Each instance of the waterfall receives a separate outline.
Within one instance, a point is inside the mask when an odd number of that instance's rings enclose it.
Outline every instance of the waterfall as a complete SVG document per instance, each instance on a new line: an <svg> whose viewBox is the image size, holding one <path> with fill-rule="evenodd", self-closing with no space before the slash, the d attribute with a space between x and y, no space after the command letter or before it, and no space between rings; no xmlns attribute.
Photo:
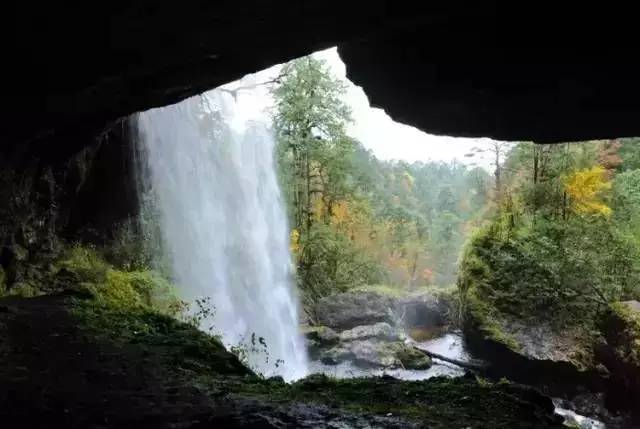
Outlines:
<svg viewBox="0 0 640 429"><path fill-rule="evenodd" d="M215 309L209 325L200 328L218 333L227 347L241 345L250 366L266 376L279 375L286 380L296 380L307 373L307 360L304 342L298 328L298 302L295 292L288 238L288 228L274 163L274 139L266 126L258 121L243 120L239 112L241 102L228 91L215 90L172 106L155 109L139 114L137 119L139 151L144 166L140 169L145 188L152 190L157 208L164 247L171 263L171 271L181 297L189 302L206 297Z"/></svg>

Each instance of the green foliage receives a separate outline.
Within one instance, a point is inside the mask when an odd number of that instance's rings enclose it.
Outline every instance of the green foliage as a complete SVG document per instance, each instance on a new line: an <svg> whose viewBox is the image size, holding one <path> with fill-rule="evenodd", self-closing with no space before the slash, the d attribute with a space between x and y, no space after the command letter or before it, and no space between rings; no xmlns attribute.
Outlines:
<svg viewBox="0 0 640 429"><path fill-rule="evenodd" d="M180 303L176 297L173 287L165 277L152 270L143 270L127 271L117 270L105 260L95 248L75 244L65 251L61 260L56 264L58 272L69 273L70 277L68 287L72 289L80 287L92 293L99 304L119 308L152 308L163 313L175 315L180 311L181 307Z"/></svg>
<svg viewBox="0 0 640 429"><path fill-rule="evenodd" d="M619 154L622 160L622 162L618 169L621 172L640 169L640 138L624 138L619 140L621 146L619 150Z"/></svg>
<svg viewBox="0 0 640 429"><path fill-rule="evenodd" d="M101 284L105 282L109 265L102 257L94 247L86 246L77 243L72 245L64 251L61 259L57 264L60 269L64 269L76 275L81 282L86 283Z"/></svg>
<svg viewBox="0 0 640 429"><path fill-rule="evenodd" d="M480 170L469 171L460 164L381 162L346 135L346 125L350 120L349 110L341 100L346 86L331 75L323 62L310 57L294 61L284 69L282 82L273 92L276 100L275 123L278 139L279 170L294 230L291 247L295 254L301 287L308 303L329 293L380 281L385 277L388 284L413 288L433 283L444 285L454 283L458 253L464 239L464 226L484 204L487 193L487 175ZM470 186L473 190L469 199L464 189Z"/></svg>
<svg viewBox="0 0 640 429"><path fill-rule="evenodd" d="M188 324L179 321L172 317L161 314L148 307L142 306L121 306L89 299L75 299L72 313L78 320L78 325L94 338L114 343L122 347L134 345L141 349L146 357L153 352L154 359L159 359L166 365L167 371L173 373L214 376L221 375L251 375L251 372L226 350L217 338L206 334Z"/></svg>
<svg viewBox="0 0 640 429"><path fill-rule="evenodd" d="M349 239L343 234L334 230L328 225L319 223L313 225L309 234L301 238L300 244L301 248L300 252L299 275L305 282L303 286L307 292L308 298L314 300L334 292L340 292L359 285L375 283L380 280L381 274L377 264L365 254L357 249Z"/></svg>
<svg viewBox="0 0 640 429"><path fill-rule="evenodd" d="M516 146L505 161L504 189L489 226L478 231L468 242L463 254L458 282L466 312L485 328L488 336L500 336L500 326L491 326L491 320L520 319L562 327L570 325L592 326L610 302L638 297L640 280L640 242L636 233L639 196L636 188L640 181L636 169L615 176L612 187L610 179L620 164L618 153L619 145L608 142L591 142L578 145L535 145L526 143Z"/></svg>
<svg viewBox="0 0 640 429"><path fill-rule="evenodd" d="M602 330L606 336L608 345L612 347L617 356L621 361L640 369L640 311L631 308L628 303L620 302L612 304L601 322L602 326Z"/></svg>
<svg viewBox="0 0 640 429"><path fill-rule="evenodd" d="M640 225L640 169L628 170L616 175L613 186L614 192L613 204L615 212L615 216L618 221L629 224L634 227Z"/></svg>
<svg viewBox="0 0 640 429"><path fill-rule="evenodd" d="M640 278L637 265L638 251L621 237L607 220L594 220L576 219L566 223L556 223L539 220L536 224L521 230L513 238L505 240L490 230L469 244L463 262L459 283L464 293L473 287L480 298L505 313L524 318L537 318L548 321L548 314L553 314L553 321L558 323L583 322L612 301L632 293Z"/></svg>
<svg viewBox="0 0 640 429"><path fill-rule="evenodd" d="M282 80L273 92L276 103L274 122L278 140L277 152L279 172L293 230L291 248L296 258L301 288L308 303L331 292L382 280L401 289L412 289L431 284L448 285L455 283L458 254L468 230L468 225L483 207L488 194L488 174L480 169L469 170L461 164L388 162L381 162L346 134L346 126L351 119L349 110L342 100L345 90L345 84L333 77L324 62L308 57L291 62L284 68Z"/></svg>
<svg viewBox="0 0 640 429"><path fill-rule="evenodd" d="M137 217L128 218L114 226L113 239L103 250L106 259L118 268L125 270L143 270L152 268L168 277L170 273L170 262L163 246L159 221L160 216L153 192L149 191L141 194L140 212Z"/></svg>

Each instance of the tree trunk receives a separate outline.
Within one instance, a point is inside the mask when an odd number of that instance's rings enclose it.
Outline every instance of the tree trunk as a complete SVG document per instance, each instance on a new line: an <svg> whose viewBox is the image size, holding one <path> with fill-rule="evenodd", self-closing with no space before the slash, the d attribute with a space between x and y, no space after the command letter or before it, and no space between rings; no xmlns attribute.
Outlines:
<svg viewBox="0 0 640 429"><path fill-rule="evenodd" d="M305 164L306 186L307 199L306 202L306 229L308 233L311 229L312 217L312 212L311 177L310 170L309 149L307 145L305 157Z"/></svg>
<svg viewBox="0 0 640 429"><path fill-rule="evenodd" d="M412 348L432 358L444 361L474 372L484 373L488 369L486 364L475 363L471 362L467 362L451 358L426 350L419 348L411 343Z"/></svg>

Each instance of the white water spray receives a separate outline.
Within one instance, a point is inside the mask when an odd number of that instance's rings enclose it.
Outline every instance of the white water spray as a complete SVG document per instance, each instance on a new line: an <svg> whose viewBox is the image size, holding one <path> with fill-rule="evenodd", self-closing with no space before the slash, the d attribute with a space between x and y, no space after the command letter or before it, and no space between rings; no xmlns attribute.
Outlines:
<svg viewBox="0 0 640 429"><path fill-rule="evenodd" d="M138 116L138 127L141 150L146 166L142 171L155 196L160 214L160 226L174 277L182 297L188 300L209 297L215 307L214 328L228 347L242 342L252 348L252 338L257 349L262 349L264 342L267 354L248 352L249 365L265 375L281 375L286 380L294 380L307 374L307 360L305 346L298 328L298 305L294 290L288 241L288 230L274 165L274 139L264 125L254 121L244 121L239 125L238 102L227 92L216 90L172 106L151 110Z"/></svg>

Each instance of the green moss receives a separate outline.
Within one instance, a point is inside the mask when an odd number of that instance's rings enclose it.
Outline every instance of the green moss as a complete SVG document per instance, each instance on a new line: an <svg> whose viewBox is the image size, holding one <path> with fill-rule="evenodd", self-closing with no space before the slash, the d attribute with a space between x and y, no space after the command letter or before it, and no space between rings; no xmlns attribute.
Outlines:
<svg viewBox="0 0 640 429"><path fill-rule="evenodd" d="M522 348L518 341L509 334L503 330L498 321L502 316L488 304L478 299L473 291L467 293L466 306L466 312L465 316L469 324L473 326L473 329L482 335L485 340L490 340L504 345L511 350L518 353Z"/></svg>
<svg viewBox="0 0 640 429"><path fill-rule="evenodd" d="M75 244L66 250L61 258L55 265L54 270L63 283L62 288L74 290L81 289L92 293L98 303L115 307L148 307L164 313L175 315L179 305L173 286L160 274L152 270L145 270L125 271L116 269L108 263L104 259L96 249Z"/></svg>
<svg viewBox="0 0 640 429"><path fill-rule="evenodd" d="M430 357L413 348L414 347L405 346L396 351L396 356L400 361L405 369L409 369L422 370L430 368L432 364L432 361Z"/></svg>
<svg viewBox="0 0 640 429"><path fill-rule="evenodd" d="M340 380L320 375L314 375L290 385L269 380L238 386L240 393L282 401L299 401L320 404L357 413L399 417L418 422L426 428L477 427L480 422L483 427L502 428L521 427L553 427L557 422L550 414L553 406L549 400L534 392L513 385L489 384L482 385L472 379L439 377L424 381L409 382L388 378L363 378Z"/></svg>
<svg viewBox="0 0 640 429"><path fill-rule="evenodd" d="M218 374L233 375L252 375L250 371L240 363L234 355L228 352L217 338L207 335L190 325L142 306L135 307L131 306L119 307L108 302L91 299L74 299L71 313L78 321L78 325L83 332L95 341L114 343L123 348L133 348L145 356L153 356L162 361L170 372L189 372L197 376Z"/></svg>
<svg viewBox="0 0 640 429"><path fill-rule="evenodd" d="M89 286L95 293L98 301L118 307L134 307L147 306L160 311L169 312L174 300L173 289L169 282L158 274L152 271L134 271L128 272L109 269L106 274L104 283Z"/></svg>
<svg viewBox="0 0 640 429"><path fill-rule="evenodd" d="M622 302L610 304L610 311L606 318L603 328L608 342L614 349L619 358L623 361L640 369L640 311L633 309L628 303Z"/></svg>
<svg viewBox="0 0 640 429"><path fill-rule="evenodd" d="M40 290L30 282L27 281L15 283L7 293L7 295L12 296L17 296L19 297L28 298L40 295Z"/></svg>
<svg viewBox="0 0 640 429"><path fill-rule="evenodd" d="M95 248L74 244L64 251L61 259L55 264L58 270L63 269L76 275L78 280L82 283L90 283L97 284L104 283L107 277L107 273L110 267L108 263L101 257Z"/></svg>
<svg viewBox="0 0 640 429"><path fill-rule="evenodd" d="M6 291L6 275L5 271L1 265L0 268L0 296L2 296Z"/></svg>
<svg viewBox="0 0 640 429"><path fill-rule="evenodd" d="M315 375L292 384L286 384L280 379L262 379L248 369L216 339L189 325L154 311L145 306L117 306L110 302L91 297L83 299L73 298L71 312L81 333L93 342L112 345L129 359L152 361L155 367L164 368L164 376L182 380L215 397L247 399L287 405L311 404L328 406L338 414L341 410L364 415L390 416L412 421L429 428L476 427L480 421L484 427L506 428L517 427L555 427L557 422L552 415L551 401L532 391L509 384L489 384L466 378L438 378L427 381L409 382L385 377L341 380Z"/></svg>
<svg viewBox="0 0 640 429"><path fill-rule="evenodd" d="M379 285L364 285L356 287L349 290L356 292L371 292L376 293L380 295L392 297L400 297L405 296L408 292L404 288L397 286L385 285L381 284Z"/></svg>

